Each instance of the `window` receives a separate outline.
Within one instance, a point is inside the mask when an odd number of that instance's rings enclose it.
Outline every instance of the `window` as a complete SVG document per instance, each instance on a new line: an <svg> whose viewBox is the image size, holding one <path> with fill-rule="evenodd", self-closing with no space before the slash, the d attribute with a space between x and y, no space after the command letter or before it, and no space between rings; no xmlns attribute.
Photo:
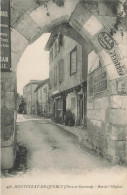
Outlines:
<svg viewBox="0 0 127 195"><path fill-rule="evenodd" d="M53 83L52 78L52 71L50 71L49 74L49 88L52 89L52 81Z"/></svg>
<svg viewBox="0 0 127 195"><path fill-rule="evenodd" d="M54 86L58 85L57 84L57 65L54 69Z"/></svg>
<svg viewBox="0 0 127 195"><path fill-rule="evenodd" d="M54 57L58 56L57 55L57 42L55 42L54 47Z"/></svg>
<svg viewBox="0 0 127 195"><path fill-rule="evenodd" d="M63 35L61 34L59 34L58 41L58 51L59 53L60 49L63 45Z"/></svg>
<svg viewBox="0 0 127 195"><path fill-rule="evenodd" d="M61 99L59 100L58 101L57 107L58 105L57 110L62 110L63 108L63 103Z"/></svg>
<svg viewBox="0 0 127 195"><path fill-rule="evenodd" d="M61 83L63 81L64 77L64 60L60 60L59 63L59 82Z"/></svg>
<svg viewBox="0 0 127 195"><path fill-rule="evenodd" d="M77 69L77 47L76 47L71 51L70 56L70 75L71 75L75 73L76 73Z"/></svg>
<svg viewBox="0 0 127 195"><path fill-rule="evenodd" d="M40 100L42 100L42 90L41 89L39 90L40 96Z"/></svg>
<svg viewBox="0 0 127 195"><path fill-rule="evenodd" d="M99 67L102 67L102 65L99 59Z"/></svg>
<svg viewBox="0 0 127 195"><path fill-rule="evenodd" d="M53 49L51 49L50 52L50 62L54 61L53 60Z"/></svg>

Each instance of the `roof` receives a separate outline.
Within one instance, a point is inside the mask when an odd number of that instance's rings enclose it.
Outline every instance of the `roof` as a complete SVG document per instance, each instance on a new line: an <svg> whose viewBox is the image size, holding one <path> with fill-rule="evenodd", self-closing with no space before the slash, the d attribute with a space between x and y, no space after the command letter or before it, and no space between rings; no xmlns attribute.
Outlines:
<svg viewBox="0 0 127 195"><path fill-rule="evenodd" d="M51 34L46 44L44 49L47 51L49 51L51 47L56 39L58 35L59 34L52 33Z"/></svg>
<svg viewBox="0 0 127 195"><path fill-rule="evenodd" d="M36 88L34 92L35 92L41 87L45 84L49 82L49 79L47 79L40 81L40 82Z"/></svg>
<svg viewBox="0 0 127 195"><path fill-rule="evenodd" d="M38 84L42 81L38 80L30 80L30 82L25 85L24 88L31 84Z"/></svg>

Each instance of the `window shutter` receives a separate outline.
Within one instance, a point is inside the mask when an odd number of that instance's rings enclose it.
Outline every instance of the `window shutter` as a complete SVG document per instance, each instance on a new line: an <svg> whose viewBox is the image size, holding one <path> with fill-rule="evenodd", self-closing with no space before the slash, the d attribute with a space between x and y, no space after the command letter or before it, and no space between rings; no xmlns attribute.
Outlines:
<svg viewBox="0 0 127 195"><path fill-rule="evenodd" d="M50 62L54 61L53 60L53 49L51 49L50 54Z"/></svg>
<svg viewBox="0 0 127 195"><path fill-rule="evenodd" d="M52 71L50 71L49 80L50 78L49 83L49 87L52 88L53 79L52 75Z"/></svg>
<svg viewBox="0 0 127 195"><path fill-rule="evenodd" d="M54 57L58 56L57 55L57 42L55 42L54 47Z"/></svg>
<svg viewBox="0 0 127 195"><path fill-rule="evenodd" d="M70 54L70 73L72 74L76 72L77 70L77 48L75 48Z"/></svg>
<svg viewBox="0 0 127 195"><path fill-rule="evenodd" d="M57 65L54 69L54 86L58 85L57 84Z"/></svg>
<svg viewBox="0 0 127 195"><path fill-rule="evenodd" d="M60 60L59 63L59 82L62 82L64 77L64 60Z"/></svg>
<svg viewBox="0 0 127 195"><path fill-rule="evenodd" d="M61 34L59 34L58 43L58 51L59 53L60 49L63 45L63 35Z"/></svg>

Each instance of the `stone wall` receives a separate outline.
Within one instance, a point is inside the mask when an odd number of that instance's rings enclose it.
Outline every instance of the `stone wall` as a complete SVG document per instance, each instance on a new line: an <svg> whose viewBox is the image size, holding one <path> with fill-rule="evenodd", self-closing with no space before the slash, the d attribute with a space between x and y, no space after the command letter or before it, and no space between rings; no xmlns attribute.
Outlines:
<svg viewBox="0 0 127 195"><path fill-rule="evenodd" d="M108 126L109 125L106 121L106 113L109 106L109 98L107 97L93 98L89 98L88 96L87 105L87 120L88 134L88 138L90 143L93 147L94 151L95 150L102 155L105 155L107 147L107 135L106 137Z"/></svg>
<svg viewBox="0 0 127 195"><path fill-rule="evenodd" d="M87 120L88 134L88 138L89 142L94 150L110 161L111 161L118 164L120 163L127 164L127 109L127 79L126 77L110 81L107 76L107 87L105 90L101 91L98 93L89 94L90 88L89 82L92 78L89 72L88 79L88 85L87 92L88 90L87 105ZM95 68L94 72L98 71ZM95 87L94 85L93 88Z"/></svg>
<svg viewBox="0 0 127 195"><path fill-rule="evenodd" d="M117 92L117 94L113 94L113 92L110 96L110 106L107 112L107 121L109 122L109 126L107 134L107 146L108 144L107 150L107 154L113 153L113 154L116 158L116 160L121 162L127 164L127 94L127 81L126 83L126 87L124 86L123 85L121 89L118 83L119 83L118 79L113 82L117 84L111 87ZM127 77L122 78L123 82L127 79ZM121 79L120 80L121 82Z"/></svg>
<svg viewBox="0 0 127 195"><path fill-rule="evenodd" d="M16 115L16 74L15 72L2 72L1 75L1 148L1 161L2 169L7 169L12 168L14 162L15 156L15 141L14 143L15 137L15 133Z"/></svg>

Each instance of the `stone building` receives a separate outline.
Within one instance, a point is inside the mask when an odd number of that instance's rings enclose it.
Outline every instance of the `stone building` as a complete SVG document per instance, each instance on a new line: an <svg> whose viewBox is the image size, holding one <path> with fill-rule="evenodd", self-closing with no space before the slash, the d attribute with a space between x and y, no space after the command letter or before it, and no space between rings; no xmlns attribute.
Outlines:
<svg viewBox="0 0 127 195"><path fill-rule="evenodd" d="M27 114L36 114L36 96L34 92L36 88L40 82L41 81L35 80L31 80L29 83L24 86L23 91L23 96L26 103L26 108Z"/></svg>
<svg viewBox="0 0 127 195"><path fill-rule="evenodd" d="M41 81L37 87L36 88L34 92L35 92L36 100L36 111L37 115L47 117L48 115L48 108L49 110L48 104L48 100L49 94L48 96L49 86L49 79L44 79L46 80Z"/></svg>
<svg viewBox="0 0 127 195"><path fill-rule="evenodd" d="M83 82L82 73L83 58L82 57L82 49L81 45L72 39L68 37L61 34L56 34L52 33L45 47L45 49L50 51L50 58L49 63L50 69L49 73L50 85L49 84L50 92L50 97L52 100L50 104L51 108L50 111L56 118L56 114L57 115L63 119L64 117L65 111L69 109L75 116L75 124L84 124L84 119L86 118L85 113L86 115L86 94L84 89L85 89L86 82Z"/></svg>

